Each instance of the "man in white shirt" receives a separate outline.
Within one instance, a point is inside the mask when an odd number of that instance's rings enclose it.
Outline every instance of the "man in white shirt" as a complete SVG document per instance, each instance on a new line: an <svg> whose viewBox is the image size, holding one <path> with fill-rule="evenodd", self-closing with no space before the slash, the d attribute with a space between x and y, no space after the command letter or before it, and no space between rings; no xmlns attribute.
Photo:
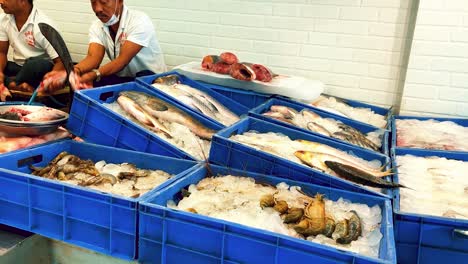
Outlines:
<svg viewBox="0 0 468 264"><path fill-rule="evenodd" d="M86 57L74 67L74 72L70 78L70 80L75 89L80 89L120 83L134 80L135 77L156 73L166 72L166 67L163 55L151 20L147 15L142 12L128 9L124 4L122 0L91 0L91 6L98 19L92 23L89 32L89 42L88 53ZM105 65L101 65L103 58L106 53L111 61Z"/></svg>
<svg viewBox="0 0 468 264"><path fill-rule="evenodd" d="M43 23L53 25L52 21L33 5L33 0L0 0L1 6L4 12L0 18L0 98L3 102L9 94L8 88L32 92L40 83L45 74L53 70L64 70L63 65L58 55L50 44L41 33L38 24ZM13 61L8 61L7 56L10 45L13 50Z"/></svg>

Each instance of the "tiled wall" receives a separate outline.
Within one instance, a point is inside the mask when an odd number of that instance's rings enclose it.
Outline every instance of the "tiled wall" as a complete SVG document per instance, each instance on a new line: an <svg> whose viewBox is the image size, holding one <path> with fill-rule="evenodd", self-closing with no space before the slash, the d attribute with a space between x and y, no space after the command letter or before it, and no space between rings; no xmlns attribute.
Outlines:
<svg viewBox="0 0 468 264"><path fill-rule="evenodd" d="M412 0L239 0L235 1L221 0L124 0L130 7L145 11L152 18L165 54L166 62L171 66L192 61L199 61L205 55L228 50L237 53L241 60L261 63L270 66L275 72L299 75L321 80L326 83L328 93L382 105L392 105L395 101L402 69L409 17ZM38 5L54 19L61 27L75 59L81 59L86 53L87 29L93 17L89 0L72 1L36 0Z"/></svg>
<svg viewBox="0 0 468 264"><path fill-rule="evenodd" d="M401 114L416 114L461 116L468 117L468 0L433 0L420 2L407 76L402 102Z"/></svg>
<svg viewBox="0 0 468 264"><path fill-rule="evenodd" d="M142 10L151 16L168 64L172 66L191 61L199 61L204 55L228 50L237 53L242 60L263 63L279 73L300 75L324 81L328 93L349 98L386 106L399 104L402 98L402 113L417 114L423 113L453 115L468 115L468 53L468 3L464 0L220 0L124 0L129 7ZM59 25L75 60L83 58L86 53L88 39L87 30L94 17L89 0L35 0L36 4ZM412 33L416 14L418 14L414 42ZM410 58L409 71L405 68Z"/></svg>

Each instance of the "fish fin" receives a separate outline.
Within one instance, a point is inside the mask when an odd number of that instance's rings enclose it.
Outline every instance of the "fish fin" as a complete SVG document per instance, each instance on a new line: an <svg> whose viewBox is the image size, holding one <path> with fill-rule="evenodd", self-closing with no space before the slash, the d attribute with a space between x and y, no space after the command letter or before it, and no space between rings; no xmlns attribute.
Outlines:
<svg viewBox="0 0 468 264"><path fill-rule="evenodd" d="M379 167L379 170L383 170L384 169L390 164L391 164L390 160L389 162L385 163L383 166Z"/></svg>

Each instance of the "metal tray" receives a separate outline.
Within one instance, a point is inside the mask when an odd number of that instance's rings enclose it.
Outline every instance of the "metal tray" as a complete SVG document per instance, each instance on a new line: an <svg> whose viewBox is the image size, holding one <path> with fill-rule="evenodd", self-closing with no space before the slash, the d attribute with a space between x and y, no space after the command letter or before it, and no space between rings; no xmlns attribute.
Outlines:
<svg viewBox="0 0 468 264"><path fill-rule="evenodd" d="M68 113L61 111L64 117L59 119L49 121L39 122L33 122L21 121L5 119L0 118L0 136L12 137L13 136L34 136L47 134L52 132L56 130L59 126L64 125L67 121L69 116ZM24 103L10 103L0 105L0 113L6 111L12 107L17 107L23 109L32 111L46 106L38 105L27 105Z"/></svg>

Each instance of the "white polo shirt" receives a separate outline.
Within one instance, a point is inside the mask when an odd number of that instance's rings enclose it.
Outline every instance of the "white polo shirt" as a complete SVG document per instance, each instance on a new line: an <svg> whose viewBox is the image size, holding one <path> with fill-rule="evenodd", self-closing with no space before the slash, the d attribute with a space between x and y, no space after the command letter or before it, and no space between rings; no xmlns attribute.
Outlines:
<svg viewBox="0 0 468 264"><path fill-rule="evenodd" d="M156 73L165 72L167 69L164 60L163 54L158 41L156 35L151 19L145 13L138 11L130 10L124 5L118 30L114 42L109 32L109 28L99 20L94 21L90 28L89 33L90 43L96 43L105 47L106 53L110 60L114 60L119 55L121 47L126 40L142 46L142 48L124 69L117 73L118 76L125 77L135 77L136 73L145 70L150 70Z"/></svg>
<svg viewBox="0 0 468 264"><path fill-rule="evenodd" d="M33 6L31 13L23 26L19 31L16 25L14 16L10 14L2 14L0 17L0 41L8 41L13 50L13 61L22 66L27 58L35 57L40 55L47 54L51 60L58 57L58 55L50 44L40 31L38 24L41 23L46 23L57 29L54 23L48 17L35 7Z"/></svg>

